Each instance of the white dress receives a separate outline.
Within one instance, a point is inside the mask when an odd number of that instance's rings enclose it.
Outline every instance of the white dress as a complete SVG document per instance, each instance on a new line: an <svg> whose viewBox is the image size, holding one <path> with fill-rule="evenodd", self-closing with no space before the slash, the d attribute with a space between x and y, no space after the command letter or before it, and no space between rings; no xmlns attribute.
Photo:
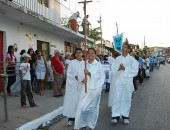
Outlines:
<svg viewBox="0 0 170 130"><path fill-rule="evenodd" d="M82 85L82 82L80 82L84 79L84 75L82 74L84 71L84 61L79 61L75 59L76 60L72 60L69 65L68 68L67 72L66 87L64 100L63 111L63 115L69 118L75 118L75 116L77 108L79 101ZM78 82L75 78L75 76L78 76Z"/></svg>
<svg viewBox="0 0 170 130"><path fill-rule="evenodd" d="M134 92L133 77L135 77L137 75L139 67L139 63L131 56L128 54L126 57L122 56L122 55L116 58L115 62L112 65L112 75L114 75L115 79L115 85L113 85L114 89L113 93L112 106L112 117L116 117L121 116L121 115L125 117L129 117L129 114L131 106L131 101L133 90ZM124 72L123 70L118 71L120 64L123 64L125 68Z"/></svg>
<svg viewBox="0 0 170 130"><path fill-rule="evenodd" d="M110 75L110 90L108 98L108 106L111 107L112 107L113 103L114 93L115 89L116 75L112 73ZM111 68L111 73L112 71L114 66L112 65ZM113 62L112 60L112 64L115 62L115 58Z"/></svg>
<svg viewBox="0 0 170 130"><path fill-rule="evenodd" d="M85 93L85 84L83 87L81 93L81 95L79 103L76 114L75 121L75 125L74 129L80 129L80 128L88 126L89 127L92 129L94 129L96 125L98 117L99 111L99 106L101 94L102 89L102 85L103 85L105 80L105 76L102 65L96 60L94 60L92 64L89 64L87 60L87 70L91 73L91 77L87 76L87 93Z"/></svg>

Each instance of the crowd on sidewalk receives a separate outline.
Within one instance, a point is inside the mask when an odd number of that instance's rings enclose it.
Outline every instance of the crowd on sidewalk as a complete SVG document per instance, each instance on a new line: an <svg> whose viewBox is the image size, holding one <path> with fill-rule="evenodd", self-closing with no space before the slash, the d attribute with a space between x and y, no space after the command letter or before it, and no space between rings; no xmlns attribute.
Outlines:
<svg viewBox="0 0 170 130"><path fill-rule="evenodd" d="M48 62L46 59L47 59L44 51L37 50L35 51L31 48L27 50L27 51L23 49L20 53L21 57L20 56L20 61L17 61L17 59L14 53L14 46L8 46L8 51L6 55L7 68L6 69L8 76L7 90L7 94L9 97L13 95L12 88L11 90L12 84L13 86L15 82L21 82L17 84L17 88L19 84L20 84L21 98L21 108L25 108L27 107L26 102L26 97L27 97L31 108L32 107L38 107L38 105L34 102L33 93L43 96L45 80L53 89L53 96L59 98L64 94L62 90L65 86L65 82L67 69L71 58L71 54L69 52L65 55L61 54L57 49L54 53L54 56L50 55L49 54L49 58ZM18 71L16 70L19 70L19 81L16 81L16 79Z"/></svg>
<svg viewBox="0 0 170 130"><path fill-rule="evenodd" d="M106 87L105 92L109 92L108 105L111 109L112 113L112 118L111 122L116 125L122 117L125 124L129 124L129 116L131 105L132 96L137 90L139 85L143 83L144 79L149 79L154 67L159 67L160 64L158 58L146 55L142 55L138 52L130 53L130 47L128 43L125 43L123 46L122 55L116 52L112 55L96 55L96 52L94 48L89 48L87 52L87 57L86 68L83 54L83 50L81 48L77 48L74 54L66 53L65 55L61 54L59 50L55 50L54 56L50 55L48 61L46 61L46 56L44 52L38 50L34 51L31 47L28 51L24 50L21 51L21 55L19 67L19 73L21 85L21 108L26 108L26 98L27 96L31 108L32 107L38 107L34 100L33 96L33 92L43 96L44 88L44 80L48 81L51 85L53 89L53 96L59 98L64 95L62 88L65 88L65 93L63 109L63 115L68 117L68 126L72 126L75 122L75 129L84 130L88 127L91 129L94 129L96 125L99 112L99 107L101 94L104 83ZM8 78L7 88L8 96L11 96L11 87L16 81L16 74L15 67L17 63L17 60L14 54L14 47L9 45L8 50L6 57L6 61L8 64L7 68ZM109 69L105 70L106 64Z"/></svg>

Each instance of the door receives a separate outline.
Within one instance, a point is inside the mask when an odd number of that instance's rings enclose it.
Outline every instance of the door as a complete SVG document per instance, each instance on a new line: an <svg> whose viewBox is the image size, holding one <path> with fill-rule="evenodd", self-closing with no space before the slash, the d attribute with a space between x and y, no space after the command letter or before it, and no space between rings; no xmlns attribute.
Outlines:
<svg viewBox="0 0 170 130"><path fill-rule="evenodd" d="M0 32L0 73L3 73L3 62L2 64L3 60L3 32ZM4 91L3 90L3 85L1 79L0 81L0 92Z"/></svg>
<svg viewBox="0 0 170 130"><path fill-rule="evenodd" d="M47 60L49 60L49 42L39 41L38 39L37 44L37 50L42 51L44 51L46 59Z"/></svg>

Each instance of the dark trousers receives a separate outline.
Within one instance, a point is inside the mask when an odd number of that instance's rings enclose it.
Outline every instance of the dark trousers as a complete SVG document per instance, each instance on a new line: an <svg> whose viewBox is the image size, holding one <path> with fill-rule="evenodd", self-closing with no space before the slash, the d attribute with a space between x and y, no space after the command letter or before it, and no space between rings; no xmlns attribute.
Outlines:
<svg viewBox="0 0 170 130"><path fill-rule="evenodd" d="M75 118L68 118L68 121L75 121Z"/></svg>
<svg viewBox="0 0 170 130"><path fill-rule="evenodd" d="M133 81L135 92L138 88L138 84L137 81L141 82L139 81L140 79L141 72L139 68L137 76L136 75L133 79Z"/></svg>
<svg viewBox="0 0 170 130"><path fill-rule="evenodd" d="M140 84L143 83L142 72L141 68L139 68L139 80Z"/></svg>
<svg viewBox="0 0 170 130"><path fill-rule="evenodd" d="M145 69L143 67L142 72L143 79L147 77L146 76Z"/></svg>
<svg viewBox="0 0 170 130"><path fill-rule="evenodd" d="M31 81L32 91L34 91L34 86L35 76L36 78L35 73L35 69L31 69L30 71L31 77Z"/></svg>
<svg viewBox="0 0 170 130"><path fill-rule="evenodd" d="M7 67L7 74L9 74L8 79L7 88L7 92L10 93L11 93L11 86L15 83L16 79L15 71L15 67Z"/></svg>
<svg viewBox="0 0 170 130"><path fill-rule="evenodd" d="M106 82L106 88L105 92L109 92L110 90L110 83Z"/></svg>
<svg viewBox="0 0 170 130"><path fill-rule="evenodd" d="M34 101L32 92L31 87L31 81L27 80L23 80L21 83L21 105L26 105L26 96L27 96L29 103L31 107L35 106L35 102Z"/></svg>
<svg viewBox="0 0 170 130"><path fill-rule="evenodd" d="M150 63L150 72L154 71L153 70L153 66L154 67L153 63Z"/></svg>
<svg viewBox="0 0 170 130"><path fill-rule="evenodd" d="M133 79L134 89L136 92L138 88L137 87L137 82L136 84L137 78L135 76Z"/></svg>
<svg viewBox="0 0 170 130"><path fill-rule="evenodd" d="M140 73L139 80L140 84L143 83L145 75L145 69L143 68L141 69L140 67L139 72Z"/></svg>
<svg viewBox="0 0 170 130"><path fill-rule="evenodd" d="M38 80L36 76L35 75L34 84L34 92L37 93L38 93Z"/></svg>

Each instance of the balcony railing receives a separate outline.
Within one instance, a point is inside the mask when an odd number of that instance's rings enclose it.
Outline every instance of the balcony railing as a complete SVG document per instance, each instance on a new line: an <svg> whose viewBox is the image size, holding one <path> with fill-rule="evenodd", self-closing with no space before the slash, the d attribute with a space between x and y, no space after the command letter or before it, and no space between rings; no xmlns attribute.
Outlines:
<svg viewBox="0 0 170 130"><path fill-rule="evenodd" d="M49 20L54 23L60 24L60 25L68 27L68 22L69 18L73 13L73 11L72 11L68 8L59 2L59 0L13 0L12 2L18 5L19 6L20 6L27 9L28 10ZM79 29L78 31L81 31L82 29L81 25L82 19L78 19L78 23L80 28Z"/></svg>
<svg viewBox="0 0 170 130"><path fill-rule="evenodd" d="M18 5L27 9L33 12L42 16L47 19L57 23L61 22L60 21L60 12L58 11L54 8L54 9L49 7L51 6L50 4L46 5L45 3L40 3L39 0L14 0L11 2L13 2ZM58 7L57 6L59 7L59 3L58 2L54 3L57 4L54 6Z"/></svg>
<svg viewBox="0 0 170 130"><path fill-rule="evenodd" d="M28 13L34 16L36 16L43 20L45 20L53 24L58 25L64 26L69 28L68 24L69 18L75 11L76 13L76 7L73 13L70 7L65 6L64 4L60 2L62 0L10 0L14 3L19 6L21 10L22 10L26 13ZM78 30L75 30L83 34L83 28L81 24L82 24L82 18L78 18L77 21L78 26ZM91 26L88 26L88 30L92 29L91 28ZM76 2L75 3L76 5Z"/></svg>

